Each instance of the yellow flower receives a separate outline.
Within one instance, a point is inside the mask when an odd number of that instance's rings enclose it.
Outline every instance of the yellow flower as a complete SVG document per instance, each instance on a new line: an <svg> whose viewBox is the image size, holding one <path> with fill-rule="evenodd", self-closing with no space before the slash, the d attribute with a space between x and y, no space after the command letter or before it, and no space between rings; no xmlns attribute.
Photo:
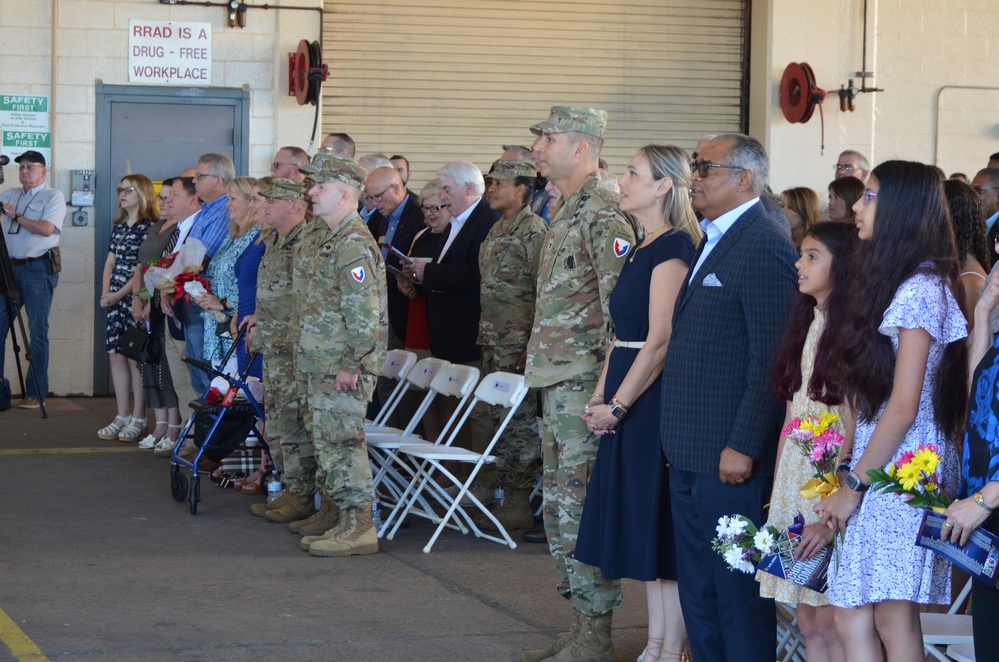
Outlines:
<svg viewBox="0 0 999 662"><path fill-rule="evenodd" d="M837 414L830 412L824 412L820 417L820 425L823 431L831 427L839 420L840 416Z"/></svg>
<svg viewBox="0 0 999 662"><path fill-rule="evenodd" d="M912 490L918 483L921 477L921 473L918 467L914 466L914 463L908 463L898 468L896 474L896 478L905 490Z"/></svg>
<svg viewBox="0 0 999 662"><path fill-rule="evenodd" d="M911 464L916 466L919 470L931 475L936 469L939 463L940 459L938 455L932 451L925 448L922 448L915 453L913 458Z"/></svg>
<svg viewBox="0 0 999 662"><path fill-rule="evenodd" d="M896 465L893 463L889 465L887 472L887 473L891 478L895 478L897 469Z"/></svg>
<svg viewBox="0 0 999 662"><path fill-rule="evenodd" d="M929 482L925 484L924 488L926 493L930 493L934 492L938 489L938 485L934 483Z"/></svg>

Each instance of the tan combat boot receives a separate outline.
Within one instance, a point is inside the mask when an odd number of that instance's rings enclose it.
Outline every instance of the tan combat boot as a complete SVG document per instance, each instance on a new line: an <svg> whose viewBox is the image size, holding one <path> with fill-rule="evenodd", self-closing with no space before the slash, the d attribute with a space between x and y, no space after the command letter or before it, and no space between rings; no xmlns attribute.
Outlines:
<svg viewBox="0 0 999 662"><path fill-rule="evenodd" d="M546 662L613 662L614 653L611 632L612 611L596 616L580 615L580 626L576 636L568 644L563 650L547 659Z"/></svg>
<svg viewBox="0 0 999 662"><path fill-rule="evenodd" d="M507 492L502 504L494 509L492 513L507 530L528 529L534 526L534 514L530 504L530 490L520 489L512 489ZM474 518L475 524L484 531L499 531L489 518L480 514Z"/></svg>
<svg viewBox="0 0 999 662"><path fill-rule="evenodd" d="M561 635L557 641L550 647L543 649L536 649L524 651L520 654L519 662L540 662L549 658L557 654L567 647L571 641L578 634L580 623L581 613L573 609L572 623L569 631Z"/></svg>
<svg viewBox="0 0 999 662"><path fill-rule="evenodd" d="M263 517L268 511L283 507L287 502L287 500L291 495L286 489L282 494L270 502L256 503L251 506L251 514L258 517Z"/></svg>
<svg viewBox="0 0 999 662"><path fill-rule="evenodd" d="M379 550L377 532L372 522L371 515L371 503L367 502L345 510L341 510L339 525L321 539L311 543L309 553L314 556L327 557L344 557L354 555L376 554Z"/></svg>
<svg viewBox="0 0 999 662"><path fill-rule="evenodd" d="M336 505L326 496L321 496L321 509L309 517L303 520L293 521L287 525L292 532L305 536L320 535L333 528L338 524L340 516L340 512Z"/></svg>
<svg viewBox="0 0 999 662"><path fill-rule="evenodd" d="M314 495L304 495L302 496L291 494L284 504L278 508L269 510L265 513L264 517L269 521L277 523L288 523L293 521L305 519L315 512L314 501ZM287 489L285 494L288 494Z"/></svg>

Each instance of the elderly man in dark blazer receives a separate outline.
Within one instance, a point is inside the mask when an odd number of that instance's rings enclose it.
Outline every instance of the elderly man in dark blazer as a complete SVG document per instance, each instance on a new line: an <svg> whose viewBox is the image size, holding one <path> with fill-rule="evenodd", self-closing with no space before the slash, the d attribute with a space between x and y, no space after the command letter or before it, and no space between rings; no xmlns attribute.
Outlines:
<svg viewBox="0 0 999 662"><path fill-rule="evenodd" d="M680 599L695 661L702 662L772 662L775 655L775 608L772 600L762 599L753 576L727 570L722 557L710 550L719 517L739 512L758 523L765 521L764 504L769 501L778 439L784 408L768 387L776 352L796 291L796 253L786 233L759 201L768 173L768 158L761 143L742 134L727 134L714 137L700 152L693 165L691 203L702 215L706 235L674 308L673 331L662 377L662 448L670 464L670 488L678 564L681 570Z"/></svg>

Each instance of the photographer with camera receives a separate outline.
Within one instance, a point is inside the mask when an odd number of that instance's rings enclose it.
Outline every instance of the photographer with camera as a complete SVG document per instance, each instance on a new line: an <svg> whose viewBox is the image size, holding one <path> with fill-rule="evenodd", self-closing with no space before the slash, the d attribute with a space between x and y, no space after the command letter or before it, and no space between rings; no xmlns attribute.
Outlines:
<svg viewBox="0 0 999 662"><path fill-rule="evenodd" d="M17 407L28 409L38 408L48 392L48 377L47 370L49 354L48 331L49 312L61 265L59 240L66 213L66 203L62 193L46 185L47 170L45 157L37 151L26 151L14 159L17 164L20 185L0 193L0 205L3 211L0 226L6 240L15 283L29 319L30 349L36 381L28 380L23 398ZM13 309L14 298L8 298L12 309L8 311L6 304L0 306L0 376L3 372L4 351L11 318L18 312Z"/></svg>

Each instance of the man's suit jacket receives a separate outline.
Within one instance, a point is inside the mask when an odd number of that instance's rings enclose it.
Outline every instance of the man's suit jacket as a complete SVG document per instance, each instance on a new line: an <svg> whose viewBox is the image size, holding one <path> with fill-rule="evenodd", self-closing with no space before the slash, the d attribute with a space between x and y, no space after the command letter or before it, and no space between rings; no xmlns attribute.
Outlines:
<svg viewBox="0 0 999 662"><path fill-rule="evenodd" d="M797 292L796 250L759 202L744 213L722 237L695 274L685 280L674 307L673 326L662 377L662 446L665 455L676 469L717 475L721 451L727 446L756 460L754 475L773 475L777 442L785 408L769 386L776 352ZM703 240L694 264L705 247Z"/></svg>
<svg viewBox="0 0 999 662"><path fill-rule="evenodd" d="M480 307L479 294L480 288L479 249L490 229L498 220L499 214L490 210L484 198L478 201L470 215L457 234L447 252L441 258L440 251L432 264L427 265L424 272L423 284L427 297L427 314L432 356L457 363L477 361L482 355L476 343L479 329ZM442 236L441 249L447 240Z"/></svg>
<svg viewBox="0 0 999 662"><path fill-rule="evenodd" d="M403 203L404 207L391 243L396 248L407 255L417 233L425 227L424 217L415 198L407 197ZM393 332L401 341L405 341L408 316L409 299L398 288L395 275L387 273L387 303L389 324ZM368 228L380 246L387 230L388 220L376 211L368 221ZM392 266L401 270L402 266L400 258L389 252L385 261L386 267Z"/></svg>

